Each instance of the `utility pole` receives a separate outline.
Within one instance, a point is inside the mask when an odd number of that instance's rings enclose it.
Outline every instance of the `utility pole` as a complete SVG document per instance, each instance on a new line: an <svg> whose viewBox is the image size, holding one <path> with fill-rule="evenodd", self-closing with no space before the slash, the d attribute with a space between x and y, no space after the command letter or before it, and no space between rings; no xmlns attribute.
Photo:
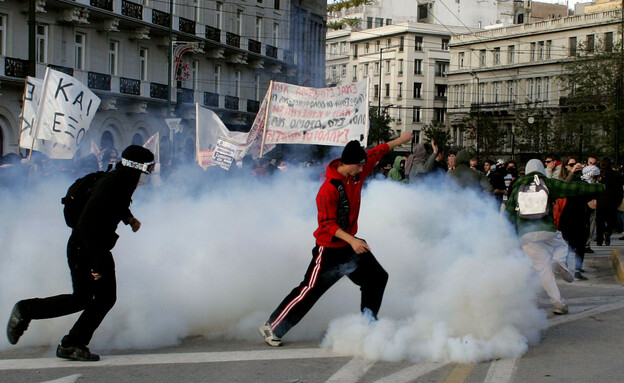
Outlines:
<svg viewBox="0 0 624 383"><path fill-rule="evenodd" d="M480 117L480 80L478 76L475 72L470 72L471 76L475 79L476 79L477 85L476 92L477 98L476 100L477 118L475 130L476 144L476 153L477 161L479 158L479 139Z"/></svg>
<svg viewBox="0 0 624 383"><path fill-rule="evenodd" d="M28 59L29 63L28 72L29 76L36 77L36 12L36 0L29 0L28 11L29 18L28 24L29 28L28 29L29 33L28 44Z"/></svg>
<svg viewBox="0 0 624 383"><path fill-rule="evenodd" d="M169 0L169 18L170 16L169 25L169 39L168 56L168 61L167 68L168 66L167 99L167 121L171 117L172 99L172 76L173 54L173 24L174 20L173 9L173 0ZM173 164L175 155L174 150L174 131L170 129L170 138L169 142L170 146L170 154L169 165Z"/></svg>
<svg viewBox="0 0 624 383"><path fill-rule="evenodd" d="M172 97L172 93L171 89L172 85L172 72L173 50L173 23L174 19L173 10L173 0L169 0L169 14L170 18L169 23L169 34L168 61L168 68L167 107L167 116L170 117L171 115Z"/></svg>
<svg viewBox="0 0 624 383"><path fill-rule="evenodd" d="M394 46L380 47L379 64L379 74L378 95L378 118L381 114L381 99L382 89L381 91L382 83L383 66L382 63L383 63L382 58L383 51L386 50L396 48L400 46L398 45L392 45Z"/></svg>
<svg viewBox="0 0 624 383"><path fill-rule="evenodd" d="M379 73L378 94L378 108L377 113L379 118L381 114L381 99L382 89L381 91L382 85L382 76L383 72L382 63L382 56L384 48L380 46L379 67Z"/></svg>
<svg viewBox="0 0 624 383"><path fill-rule="evenodd" d="M620 29L621 33L620 40L620 54L618 58L619 64L618 75L616 83L616 113L615 130L614 157L616 166L620 164L620 140L622 120L621 114L623 101L622 98L623 87L624 55L624 0L621 1L621 24Z"/></svg>

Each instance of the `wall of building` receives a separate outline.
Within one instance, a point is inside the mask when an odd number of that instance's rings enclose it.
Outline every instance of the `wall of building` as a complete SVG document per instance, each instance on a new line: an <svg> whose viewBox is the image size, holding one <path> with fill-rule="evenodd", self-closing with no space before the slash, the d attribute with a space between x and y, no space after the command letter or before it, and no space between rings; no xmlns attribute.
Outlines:
<svg viewBox="0 0 624 383"><path fill-rule="evenodd" d="M171 110L167 106L169 25L165 18L169 11L167 2L149 1L146 6L122 0L77 0L71 3L59 2L40 2L36 18L41 31L47 31L43 44L48 54L37 61L35 77L42 78L48 65L67 71L94 91L103 101L84 140L94 140L99 146L103 133L110 132L115 147L122 149L139 134L142 140L159 131L166 142L169 131L164 119L168 117L182 117L183 131L174 140L180 150L195 137L194 102L212 108L231 129L244 130L249 128L271 80L322 86L324 79L325 1L293 1L294 12L288 0L266 0L260 3L241 0L224 2L183 0L175 3L172 32L174 41L195 43L201 50L195 53L185 53L182 58L189 76L179 81L172 81ZM0 103L1 154L16 152L24 79L28 74L28 16L22 2L0 1L0 15L3 21L0 31L0 81L2 85ZM78 67L76 63L76 34L84 34L84 66ZM116 74L110 68L110 43L118 42ZM146 78L141 79L141 49L147 50ZM301 22L293 34L292 22Z"/></svg>

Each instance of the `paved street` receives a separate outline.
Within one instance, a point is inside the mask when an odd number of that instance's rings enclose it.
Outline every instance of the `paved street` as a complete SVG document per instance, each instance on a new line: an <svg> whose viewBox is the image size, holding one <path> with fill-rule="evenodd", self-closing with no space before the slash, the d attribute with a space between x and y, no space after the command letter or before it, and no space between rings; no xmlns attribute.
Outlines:
<svg viewBox="0 0 624 383"><path fill-rule="evenodd" d="M38 383L43 382L69 383L78 382L241 382L294 383L337 382L380 383L418 382L518 383L523 382L621 382L624 371L620 356L624 354L624 287L616 281L609 259L612 249L624 248L624 241L612 240L612 246L593 247L596 252L586 256L585 268L589 281L560 282L560 288L569 305L570 313L564 316L549 315L549 328L542 333L540 344L532 346L526 354L517 359L504 359L471 365L427 362L415 363L405 361L397 363L369 361L336 354L318 347L318 342L290 342L282 348L270 348L263 343L260 337L253 341L234 341L196 337L186 339L178 346L146 351L128 350L96 350L102 354L102 361L95 363L78 363L57 359L50 347L34 348L15 348L0 353L0 382ZM549 312L551 307L544 294L539 301L540 307Z"/></svg>

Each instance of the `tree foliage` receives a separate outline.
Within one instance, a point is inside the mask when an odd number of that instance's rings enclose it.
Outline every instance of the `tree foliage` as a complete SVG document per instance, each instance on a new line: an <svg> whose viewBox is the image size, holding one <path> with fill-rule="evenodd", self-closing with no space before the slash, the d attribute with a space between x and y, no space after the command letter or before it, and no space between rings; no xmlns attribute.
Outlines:
<svg viewBox="0 0 624 383"><path fill-rule="evenodd" d="M386 109L379 113L377 107L369 107L369 120L370 124L369 126L368 145L374 145L389 141L393 139L395 135L390 126L390 124L394 121L389 115Z"/></svg>
<svg viewBox="0 0 624 383"><path fill-rule="evenodd" d="M478 111L474 111L459 124L464 133L467 147L479 158L486 158L501 155L507 139L507 132L502 129L494 116L488 115Z"/></svg>
<svg viewBox="0 0 624 383"><path fill-rule="evenodd" d="M562 108L559 122L561 126L554 130L553 144L559 153L568 153L572 152L582 156L586 153L613 156L616 136L616 122L623 117L622 108L617 106L617 93L622 94L621 80L624 67L624 56L620 47L605 50L606 44L598 43L598 50L586 48L580 50L584 54L565 64L563 74L559 76L562 90L568 94L562 101ZM565 136L576 138L577 143L570 148L570 144L564 140Z"/></svg>
<svg viewBox="0 0 624 383"><path fill-rule="evenodd" d="M433 123L424 125L423 129L423 133L427 141L435 141L436 144L441 150L446 151L450 147L451 141L451 135L447 128L443 124L436 122L431 122Z"/></svg>

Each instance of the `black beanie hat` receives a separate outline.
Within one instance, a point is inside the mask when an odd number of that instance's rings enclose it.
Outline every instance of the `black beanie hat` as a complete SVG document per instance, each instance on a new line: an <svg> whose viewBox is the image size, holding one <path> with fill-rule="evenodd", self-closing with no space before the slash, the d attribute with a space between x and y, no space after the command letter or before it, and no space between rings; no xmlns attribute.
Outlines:
<svg viewBox="0 0 624 383"><path fill-rule="evenodd" d="M133 168L144 171L148 168L140 165L148 165L153 164L154 160L154 154L149 150L141 146L135 145L129 145L122 153L122 165L128 167ZM129 163L125 163L124 159L130 162Z"/></svg>
<svg viewBox="0 0 624 383"><path fill-rule="evenodd" d="M366 152L364 150L360 145L359 141L355 140L351 140L345 147L342 154L341 159L342 164L362 164L366 162L367 156Z"/></svg>

